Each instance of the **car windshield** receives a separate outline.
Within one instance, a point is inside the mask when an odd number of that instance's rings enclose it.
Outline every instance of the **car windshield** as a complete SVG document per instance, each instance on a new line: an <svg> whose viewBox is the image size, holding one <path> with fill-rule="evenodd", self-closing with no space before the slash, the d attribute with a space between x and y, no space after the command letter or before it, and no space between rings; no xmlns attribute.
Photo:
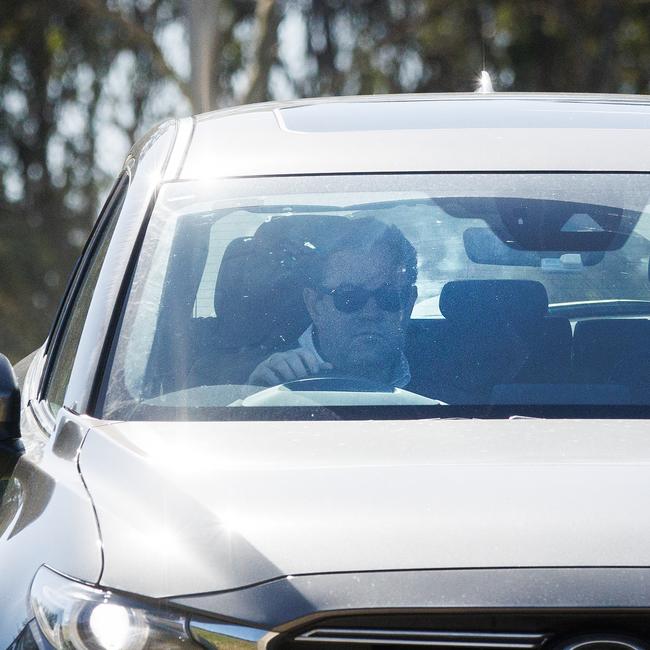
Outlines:
<svg viewBox="0 0 650 650"><path fill-rule="evenodd" d="M247 178L174 182L161 186L120 319L99 402L100 415L113 419L241 419L462 417L485 413L501 417L530 413L593 413L603 408L650 407L650 174L509 173L459 174L380 174Z"/></svg>

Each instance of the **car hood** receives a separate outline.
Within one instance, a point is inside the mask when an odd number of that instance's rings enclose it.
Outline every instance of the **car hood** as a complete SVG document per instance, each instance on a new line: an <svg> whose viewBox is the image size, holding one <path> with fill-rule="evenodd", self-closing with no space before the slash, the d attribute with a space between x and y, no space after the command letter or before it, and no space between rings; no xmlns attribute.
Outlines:
<svg viewBox="0 0 650 650"><path fill-rule="evenodd" d="M123 423L90 428L79 456L80 469L96 508L104 551L103 585L153 597L213 592L241 587L283 576L318 573L450 568L601 566L650 566L650 518L646 517L650 480L650 442L645 421L584 421L513 419L506 420L160 423Z"/></svg>

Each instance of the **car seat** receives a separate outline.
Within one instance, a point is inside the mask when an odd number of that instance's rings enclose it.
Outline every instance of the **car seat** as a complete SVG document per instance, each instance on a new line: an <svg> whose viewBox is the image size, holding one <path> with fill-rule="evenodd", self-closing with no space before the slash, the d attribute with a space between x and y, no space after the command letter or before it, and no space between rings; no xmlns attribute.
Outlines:
<svg viewBox="0 0 650 650"><path fill-rule="evenodd" d="M196 360L191 370L187 385L235 383L244 383L256 365L273 352L295 346L297 339L311 322L303 300L303 294L310 262L323 244L346 218L333 215L292 215L272 218L258 227L253 236L234 239L226 249L219 269L214 296L216 318L207 326L203 326L206 332L196 354Z"/></svg>
<svg viewBox="0 0 650 650"><path fill-rule="evenodd" d="M584 383L626 387L629 391L631 403L644 404L650 403L650 320L646 319L597 319L580 321L575 326L573 346L573 358L575 381Z"/></svg>
<svg viewBox="0 0 650 650"><path fill-rule="evenodd" d="M548 317L548 298L544 287L540 282L520 280L461 280L447 283L442 289L439 305L444 319L431 320L429 326L424 320L417 324L410 339L410 358L414 359L412 389L451 403L490 403L493 388L500 384L523 383L550 383L567 381L570 368L571 342L571 328L568 319ZM426 329L430 330L430 338L416 356L411 344L415 340L424 343Z"/></svg>

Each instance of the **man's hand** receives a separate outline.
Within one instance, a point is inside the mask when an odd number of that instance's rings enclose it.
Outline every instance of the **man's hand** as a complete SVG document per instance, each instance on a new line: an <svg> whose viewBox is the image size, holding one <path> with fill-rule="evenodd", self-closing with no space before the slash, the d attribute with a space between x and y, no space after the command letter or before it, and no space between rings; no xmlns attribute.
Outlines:
<svg viewBox="0 0 650 650"><path fill-rule="evenodd" d="M248 384L260 386L273 386L312 376L317 376L333 368L332 364L325 362L320 362L312 352L301 347L290 351L274 353L256 367L251 374L248 380Z"/></svg>

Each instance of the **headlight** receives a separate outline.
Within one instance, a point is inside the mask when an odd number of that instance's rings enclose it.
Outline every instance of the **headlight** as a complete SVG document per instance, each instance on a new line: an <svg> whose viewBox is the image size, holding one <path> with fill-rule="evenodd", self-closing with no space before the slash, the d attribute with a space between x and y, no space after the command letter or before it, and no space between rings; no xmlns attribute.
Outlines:
<svg viewBox="0 0 650 650"><path fill-rule="evenodd" d="M40 633L54 649L61 650L145 650L155 648L161 650L200 648L188 635L186 618L169 610L153 607L71 580L43 567L38 571L31 588L31 602Z"/></svg>

